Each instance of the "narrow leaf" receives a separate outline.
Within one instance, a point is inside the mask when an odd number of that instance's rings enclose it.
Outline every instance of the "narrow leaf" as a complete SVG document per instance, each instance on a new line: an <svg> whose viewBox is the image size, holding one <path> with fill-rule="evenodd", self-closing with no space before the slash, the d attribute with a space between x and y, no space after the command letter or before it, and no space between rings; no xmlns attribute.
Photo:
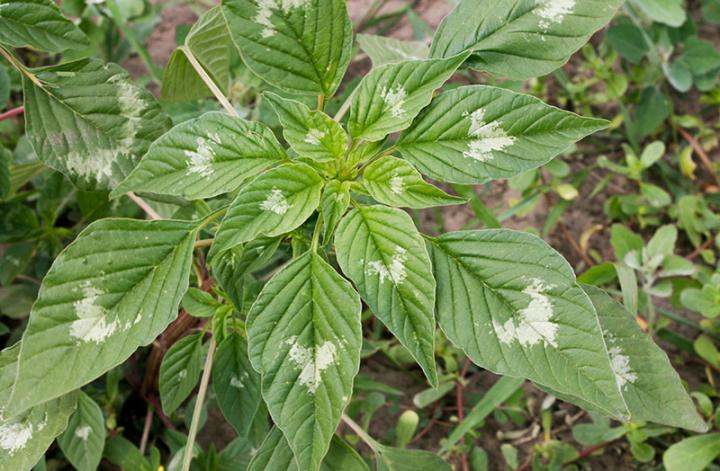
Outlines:
<svg viewBox="0 0 720 471"><path fill-rule="evenodd" d="M81 392L78 397L77 409L70 418L67 428L57 441L64 455L78 471L93 471L97 469L102 457L106 437L105 420L100 406L86 394Z"/></svg>
<svg viewBox="0 0 720 471"><path fill-rule="evenodd" d="M320 206L320 211L323 217L323 241L328 242L337 225L347 210L351 200L350 193L351 182L345 181L331 180L325 185L321 199Z"/></svg>
<svg viewBox="0 0 720 471"><path fill-rule="evenodd" d="M162 407L165 414L170 415L184 402L196 386L201 374L204 358L204 352L201 332L184 337L171 346L164 356L161 365L159 375L159 388Z"/></svg>
<svg viewBox="0 0 720 471"><path fill-rule="evenodd" d="M452 471L452 467L440 457L433 453L424 450L402 449L379 445L377 449L377 455L378 471Z"/></svg>
<svg viewBox="0 0 720 471"><path fill-rule="evenodd" d="M434 328L435 282L430 261L422 239L408 214L400 210L382 206L359 207L347 214L338 227L335 239L338 262L343 271L354 283L371 310L404 345L422 368L432 386L436 387L438 383L434 357Z"/></svg>
<svg viewBox="0 0 720 471"><path fill-rule="evenodd" d="M88 40L84 33L74 24L69 20L63 17L60 10L52 0L0 0L0 43L15 47L30 47L41 51L57 53L69 49L82 49L89 46Z"/></svg>
<svg viewBox="0 0 720 471"><path fill-rule="evenodd" d="M350 284L318 255L309 252L288 264L267 283L249 313L247 321L250 357L253 366L262 376L262 393L274 422L283 432L297 461L300 470L318 470L327 451L343 410L352 395L353 378L358 373L362 340L360 317L361 305L359 297Z"/></svg>

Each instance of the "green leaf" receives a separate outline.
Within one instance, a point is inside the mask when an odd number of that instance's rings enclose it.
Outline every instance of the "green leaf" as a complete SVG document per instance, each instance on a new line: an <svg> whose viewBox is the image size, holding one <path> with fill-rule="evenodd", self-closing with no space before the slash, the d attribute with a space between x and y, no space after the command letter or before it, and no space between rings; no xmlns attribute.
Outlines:
<svg viewBox="0 0 720 471"><path fill-rule="evenodd" d="M156 194L178 196L188 199L202 199L233 191L245 181L271 165L287 158L285 152L278 142L270 128L260 123L246 121L221 112L209 112L194 120L184 122L173 128L153 143L139 164L126 179L111 193L111 197L118 197L129 191L149 192Z"/></svg>
<svg viewBox="0 0 720 471"><path fill-rule="evenodd" d="M685 41L684 46L683 53L679 60L686 64L694 76L700 76L704 74L715 72L717 76L717 69L720 68L720 53L713 43L694 37L690 37Z"/></svg>
<svg viewBox="0 0 720 471"><path fill-rule="evenodd" d="M542 240L530 234L506 230L483 230L448 233L430 241L432 259L438 286L437 307L440 326L451 341L464 350L473 362L496 373L527 378L560 394L576 396L611 417L624 418L628 413L617 386L595 309L587 296L577 284L571 268L565 260Z"/></svg>
<svg viewBox="0 0 720 471"><path fill-rule="evenodd" d="M213 364L212 377L212 385L220 409L227 420L241 436L247 435L260 404L260 376L253 370L248 357L248 344L244 337L236 333L232 333L219 344Z"/></svg>
<svg viewBox="0 0 720 471"><path fill-rule="evenodd" d="M0 0L0 43L15 47L30 47L41 51L58 53L68 49L83 49L89 46L88 39L82 31L69 20L63 17L60 10L52 0Z"/></svg>
<svg viewBox="0 0 720 471"><path fill-rule="evenodd" d="M660 141L655 141L645 147L642 153L640 158L642 166L645 169L649 168L653 165L664 156L666 148L664 143Z"/></svg>
<svg viewBox="0 0 720 471"><path fill-rule="evenodd" d="M284 164L259 176L241 190L231 204L218 230L211 250L212 254L218 253L261 236L273 237L285 234L299 227L315 210L319 205L323 179L310 167L302 163Z"/></svg>
<svg viewBox="0 0 720 471"><path fill-rule="evenodd" d="M702 471L714 461L720 454L720 433L711 433L687 438L671 446L663 455L663 463L668 471Z"/></svg>
<svg viewBox="0 0 720 471"><path fill-rule="evenodd" d="M350 284L319 256L310 251L283 267L265 286L249 312L247 321L250 358L253 366L262 376L262 393L274 422L283 432L297 461L300 470L317 470L326 454L344 408L352 397L353 379L359 368L362 337L360 318L361 306L359 297Z"/></svg>
<svg viewBox="0 0 720 471"><path fill-rule="evenodd" d="M466 202L465 199L452 196L423 180L419 172L410 163L395 157L387 156L379 159L367 166L363 173L363 182L372 197L383 204L396 207L421 208L459 204Z"/></svg>
<svg viewBox="0 0 720 471"><path fill-rule="evenodd" d="M403 449L380 445L378 445L376 451L378 471L452 471L452 467L438 456L428 451L421 450Z"/></svg>
<svg viewBox="0 0 720 471"><path fill-rule="evenodd" d="M294 151L302 158L307 158L319 162L325 162L339 160L344 157L348 146L348 138L342 127L335 121L323 112L311 110L304 104L298 101L287 99L270 92L265 92L264 96L272 105L277 114L283 129L283 135Z"/></svg>
<svg viewBox="0 0 720 471"><path fill-rule="evenodd" d="M13 161L13 156L11 152L2 146L0 146L0 201L6 199L12 193L11 182L11 171L10 167Z"/></svg>
<svg viewBox="0 0 720 471"><path fill-rule="evenodd" d="M600 289L584 284L584 289L595 306L606 343L617 382L633 421L649 421L700 432L707 431L707 426L698 414L679 377L673 368L667 356L637 324L632 315Z"/></svg>
<svg viewBox="0 0 720 471"><path fill-rule="evenodd" d="M411 60L419 60L426 59L429 54L429 49L425 42L400 40L384 36L364 34L357 34L356 39L361 49L370 57L373 67L378 67L386 64L395 63Z"/></svg>
<svg viewBox="0 0 720 471"><path fill-rule="evenodd" d="M286 440L278 428L274 427L268 434L254 456L246 471L254 471L279 470L288 471L297 471L298 467ZM368 467L358 453L343 440L336 435L333 435L329 450L320 467L320 471L369 471Z"/></svg>
<svg viewBox="0 0 720 471"><path fill-rule="evenodd" d="M461 87L441 94L399 139L397 145L402 155L423 173L435 179L457 183L476 183L499 178L509 178L529 170L540 167L584 137L607 127L607 121L583 117L548 105L534 97L495 87L478 85Z"/></svg>
<svg viewBox="0 0 720 471"><path fill-rule="evenodd" d="M626 255L631 252L643 250L644 242L642 238L631 230L620 224L614 224L611 229L611 242L616 258L621 261L624 260Z"/></svg>
<svg viewBox="0 0 720 471"><path fill-rule="evenodd" d="M643 31L637 26L627 17L621 15L608 30L606 34L606 39L612 48L618 51L622 57L634 64L638 63L643 59L649 48L645 41Z"/></svg>
<svg viewBox="0 0 720 471"><path fill-rule="evenodd" d="M274 86L293 93L332 96L338 88L352 55L352 28L344 0L299 0L277 3L272 0L224 0L223 11L233 40L248 67L257 75Z"/></svg>
<svg viewBox="0 0 720 471"><path fill-rule="evenodd" d="M106 445L103 456L111 463L123 469L137 471L155 471L133 443L119 435L115 435Z"/></svg>
<svg viewBox="0 0 720 471"><path fill-rule="evenodd" d="M389 134L406 129L422 109L430 103L434 91L447 81L468 55L464 54L446 59L411 61L385 65L374 69L362 79L354 94L351 107L348 128L354 140L379 141Z"/></svg>
<svg viewBox="0 0 720 471"><path fill-rule="evenodd" d="M497 0L462 0L458 5L441 23L434 35L430 57L450 57L464 51L473 51L474 55L469 59L470 67L496 75L520 80L547 74L565 64L573 53L586 44L594 32L606 25L625 0Z"/></svg>
<svg viewBox="0 0 720 471"><path fill-rule="evenodd" d="M57 441L64 455L78 471L92 471L96 470L102 458L106 435L104 415L99 405L85 393L79 393L77 408L70 418L67 428Z"/></svg>
<svg viewBox="0 0 720 471"><path fill-rule="evenodd" d="M352 182L346 181L330 180L325 186L321 198L320 207L320 211L323 216L323 241L327 242L330 238L340 220L347 210L351 200L350 194L350 190Z"/></svg>
<svg viewBox="0 0 720 471"><path fill-rule="evenodd" d="M7 103L10 97L11 87L11 81L6 68L4 65L0 64L0 109L5 109Z"/></svg>
<svg viewBox="0 0 720 471"><path fill-rule="evenodd" d="M370 309L402 343L422 368L431 385L437 387L438 381L434 357L434 328L435 282L430 261L422 239L409 215L401 210L380 206L359 207L348 213L340 223L335 238L335 242L338 262L344 273L352 280Z"/></svg>
<svg viewBox="0 0 720 471"><path fill-rule="evenodd" d="M164 356L161 365L159 375L159 388L162 407L165 414L170 415L185 401L197 384L202 370L205 350L202 343L203 333L196 333L184 337L171 346Z"/></svg>
<svg viewBox="0 0 720 471"><path fill-rule="evenodd" d="M655 233L647 245L646 250L646 255L648 259L651 259L658 256L664 257L672 254L674 250L678 234L677 228L673 225L668 224L660 227Z"/></svg>
<svg viewBox="0 0 720 471"><path fill-rule="evenodd" d="M674 27L678 27L682 26L686 19L686 15L683 3L683 0L631 0L631 2L638 7L653 20Z"/></svg>
<svg viewBox="0 0 720 471"><path fill-rule="evenodd" d="M38 157L47 165L65 174L81 189L111 189L127 176L148 148L169 126L169 119L148 91L133 84L125 70L114 64L104 64L95 59L85 59L38 70L37 77L44 82L41 87L24 78L25 110L27 135Z"/></svg>
<svg viewBox="0 0 720 471"><path fill-rule="evenodd" d="M213 95L194 69L188 59L187 52L191 53L197 60L222 92L227 93L230 81L229 73L230 63L230 38L220 5L205 12L193 26L184 41L184 45L173 52L163 74L161 94L161 100L177 101L201 99Z"/></svg>
<svg viewBox="0 0 720 471"><path fill-rule="evenodd" d="M125 360L140 346L150 344L177 315L178 304L187 288L196 228L195 223L183 221L145 221L125 219L104 219L89 225L58 257L43 281L24 336L19 359L19 369L10 404L11 410L18 412L71 391L91 381Z"/></svg>
<svg viewBox="0 0 720 471"><path fill-rule="evenodd" d="M183 297L182 302L182 308L186 310L192 317L204 318L211 317L221 305L211 294L198 288L190 287Z"/></svg>

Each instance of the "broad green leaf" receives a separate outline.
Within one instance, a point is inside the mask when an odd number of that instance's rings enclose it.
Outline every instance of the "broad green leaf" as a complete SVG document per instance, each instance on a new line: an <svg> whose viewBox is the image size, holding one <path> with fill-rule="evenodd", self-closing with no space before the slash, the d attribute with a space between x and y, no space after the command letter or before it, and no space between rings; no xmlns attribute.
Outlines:
<svg viewBox="0 0 720 471"><path fill-rule="evenodd" d="M159 374L159 388L162 407L165 414L170 415L184 402L196 386L202 371L205 350L202 343L203 333L195 333L182 338L172 345L165 354L162 361Z"/></svg>
<svg viewBox="0 0 720 471"><path fill-rule="evenodd" d="M297 463L294 459L286 439L276 426L269 433L253 457L247 471L260 471L273 470L298 471ZM368 467L358 453L343 440L334 434L327 454L324 458L320 467L320 471L369 471Z"/></svg>
<svg viewBox="0 0 720 471"><path fill-rule="evenodd" d="M293 100L283 98L278 95L265 91L264 96L271 103L277 114L282 125L284 137L299 157L321 162L335 161L344 157L348 146L348 138L342 127L335 121L324 113L319 111L311 110L303 103Z"/></svg>
<svg viewBox="0 0 720 471"><path fill-rule="evenodd" d="M209 112L196 119L179 124L167 132L151 145L147 153L128 177L112 192L111 197L117 197L129 191L149 192L156 194L178 196L188 199L202 199L233 191L247 179L275 163L288 158L269 127L259 123L246 121L223 112Z"/></svg>
<svg viewBox="0 0 720 471"><path fill-rule="evenodd" d="M141 471L155 471L147 460L140 452L138 448L131 442L120 435L115 435L106 445L103 456L111 463L116 465L121 468L126 470Z"/></svg>
<svg viewBox="0 0 720 471"><path fill-rule="evenodd" d="M400 210L383 206L359 207L348 213L339 224L335 238L335 242L338 262L343 271L354 283L371 310L403 344L421 367L432 386L436 387L438 383L434 357L434 329L435 282L429 258L422 239L409 215Z"/></svg>
<svg viewBox="0 0 720 471"><path fill-rule="evenodd" d="M649 421L701 432L707 430L707 426L698 414L692 401L666 355L637 324L632 315L600 289L584 284L583 288L589 296L595 307L607 346L616 380L633 421Z"/></svg>
<svg viewBox="0 0 720 471"><path fill-rule="evenodd" d="M462 0L454 10L443 19L434 36L430 56L436 58L453 56L464 51L473 51L468 64L473 68L496 75L520 80L547 74L565 64L573 53L586 44L594 32L600 29L608 23L625 0Z"/></svg>
<svg viewBox="0 0 720 471"><path fill-rule="evenodd" d="M194 56L222 92L227 93L230 81L229 73L230 63L230 38L220 5L205 12L193 26L185 39L184 44L173 52L163 74L161 96L162 100L177 101L199 99L211 96L211 92L194 69L188 59L188 52Z"/></svg>
<svg viewBox="0 0 720 471"><path fill-rule="evenodd" d="M434 179L458 183L476 183L499 178L509 178L547 163L575 142L592 133L607 127L607 121L583 117L548 105L534 97L491 86L476 85L461 87L441 94L399 139L397 145L402 155L423 173Z"/></svg>
<svg viewBox="0 0 720 471"><path fill-rule="evenodd" d="M381 203L394 207L423 208L448 205L461 204L467 200L452 196L423 180L419 172L407 161L391 156L385 156L368 165L363 173L363 182L372 197Z"/></svg>
<svg viewBox="0 0 720 471"><path fill-rule="evenodd" d="M233 201L217 232L211 252L215 254L262 236L273 237L287 233L299 227L315 210L319 204L323 180L311 167L301 163L294 163L280 166L262 174L241 190Z"/></svg>
<svg viewBox="0 0 720 471"><path fill-rule="evenodd" d="M104 64L93 58L41 69L36 73L44 85L38 86L24 78L25 110L27 135L38 157L47 165L65 174L81 189L111 189L126 177L155 140L169 127L169 119L148 91L133 84L125 71L115 64Z"/></svg>
<svg viewBox="0 0 720 471"><path fill-rule="evenodd" d="M350 193L350 189L352 182L346 181L331 180L325 185L321 198L320 207L320 211L323 217L323 241L328 242L338 223L347 210L351 200Z"/></svg>
<svg viewBox="0 0 720 471"><path fill-rule="evenodd" d="M274 422L286 437L301 470L318 470L326 454L343 410L352 395L353 378L358 373L362 341L360 298L351 285L318 255L308 252L288 264L267 283L249 312L247 322L250 359L254 368L262 375L262 394Z"/></svg>
<svg viewBox="0 0 720 471"><path fill-rule="evenodd" d="M683 3L683 0L631 0L631 2L638 7L653 20L674 27L678 27L682 26L686 19L686 15Z"/></svg>
<svg viewBox="0 0 720 471"><path fill-rule="evenodd" d="M627 418L626 406L618 388L596 312L589 298L577 284L571 268L565 260L542 240L530 234L506 230L484 230L449 233L429 241L437 283L437 307L440 326L451 341L464 350L473 362L498 374L527 378L558 393L578 397L594 408L616 418Z"/></svg>
<svg viewBox="0 0 720 471"><path fill-rule="evenodd" d="M453 74L468 55L464 54L446 59L410 61L385 65L374 69L364 77L354 93L348 125L349 131L354 140L379 141L389 134L408 128L413 120L422 109L430 103L434 91L442 86Z"/></svg>
<svg viewBox="0 0 720 471"><path fill-rule="evenodd" d="M63 17L60 10L52 0L0 0L0 43L15 47L30 47L41 51L57 53L67 49L83 49L89 46L88 39L82 31L69 20Z"/></svg>
<svg viewBox="0 0 720 471"><path fill-rule="evenodd" d="M35 465L52 443L55 438L65 430L69 418L75 409L78 395L74 392L35 406L19 415L13 416L7 413L7 401L16 377L17 365L20 344L18 343L0 352L0 461L2 469L13 470L29 470Z"/></svg>
<svg viewBox="0 0 720 471"><path fill-rule="evenodd" d="M378 67L387 64L401 62L409 60L419 60L426 59L429 54L429 49L426 43L419 41L407 41L383 36L366 34L358 34L356 38L360 47L370 58L374 67Z"/></svg>
<svg viewBox="0 0 720 471"><path fill-rule="evenodd" d="M190 287L183 297L181 304L183 309L188 312L191 316L201 318L207 318L212 316L221 305L209 292L194 287Z"/></svg>
<svg viewBox="0 0 720 471"><path fill-rule="evenodd" d="M394 448L386 446L378 445L376 451L378 471L452 471L452 467L437 455L428 451L420 450Z"/></svg>
<svg viewBox="0 0 720 471"><path fill-rule="evenodd" d="M277 2L273 0L224 0L223 11L233 40L248 67L257 75L272 85L293 93L332 96L338 88L350 60L352 52L352 26L346 10L346 2L342 0L298 0Z"/></svg>
<svg viewBox="0 0 720 471"><path fill-rule="evenodd" d="M86 394L81 392L78 398L77 408L70 418L67 428L57 441L64 455L78 471L93 471L97 469L102 457L106 437L105 420L100 406Z"/></svg>
<svg viewBox="0 0 720 471"><path fill-rule="evenodd" d="M616 257L619 260L623 260L628 253L642 250L644 246L644 242L642 238L631 230L620 224L614 224L611 229L611 236L610 240Z"/></svg>
<svg viewBox="0 0 720 471"><path fill-rule="evenodd" d="M213 364L212 377L212 385L220 409L227 420L241 436L247 435L260 404L260 376L253 370L248 357L248 347L246 339L237 333L232 333L219 344Z"/></svg>
<svg viewBox="0 0 720 471"><path fill-rule="evenodd" d="M687 438L673 445L664 452L663 459L663 463L668 471L701 471L707 468L720 454L720 433L710 433L710 434L695 436Z"/></svg>
<svg viewBox="0 0 720 471"><path fill-rule="evenodd" d="M140 346L150 344L176 316L179 303L187 288L196 228L195 223L183 221L145 221L126 219L104 219L89 225L56 259L43 281L26 330L19 357L19 370L9 407L18 413L32 406L62 395L91 381L125 360Z"/></svg>

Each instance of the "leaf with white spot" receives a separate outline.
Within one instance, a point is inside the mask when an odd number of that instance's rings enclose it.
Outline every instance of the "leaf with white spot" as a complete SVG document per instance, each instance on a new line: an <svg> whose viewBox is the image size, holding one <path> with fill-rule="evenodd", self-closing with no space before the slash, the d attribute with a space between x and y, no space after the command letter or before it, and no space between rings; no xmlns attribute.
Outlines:
<svg viewBox="0 0 720 471"><path fill-rule="evenodd" d="M434 36L430 53L430 57L450 57L464 51L473 51L469 63L473 68L513 79L525 79L547 74L565 64L573 53L587 43L593 33L605 26L613 17L625 0L462 0L458 5L441 23Z"/></svg>
<svg viewBox="0 0 720 471"><path fill-rule="evenodd" d="M395 157L387 156L379 159L367 166L363 173L363 182L372 197L379 202L390 206L399 207L415 208L419 209L437 206L460 204L467 200L452 196L423 180L419 172L407 161Z"/></svg>
<svg viewBox="0 0 720 471"><path fill-rule="evenodd" d="M47 165L65 174L81 189L112 189L128 175L153 142L169 128L170 120L149 92L133 83L127 73L116 64L104 64L95 59L84 59L34 71L43 84L39 86L24 78L25 112L27 135L38 157Z"/></svg>
<svg viewBox="0 0 720 471"><path fill-rule="evenodd" d="M262 394L274 422L283 432L297 461L299 469L312 471L319 469L341 417L341 413L349 401L353 391L353 380L358 371L362 343L360 298L348 281L343 278L317 254L308 252L289 263L273 276L265 286L248 314L247 322L250 359L253 366L262 376Z"/></svg>
<svg viewBox="0 0 720 471"><path fill-rule="evenodd" d="M67 428L57 441L64 455L78 471L93 471L97 469L102 457L106 437L105 422L102 410L98 404L86 394L81 392L78 398L77 408L69 420Z"/></svg>
<svg viewBox="0 0 720 471"><path fill-rule="evenodd" d="M323 241L327 242L331 236L340 220L347 210L351 201L350 190L352 182L348 181L331 180L325 185L321 199L320 206L320 211L323 217Z"/></svg>
<svg viewBox="0 0 720 471"><path fill-rule="evenodd" d="M323 179L310 167L301 163L280 165L259 176L249 184L242 188L231 204L217 232L211 253L215 254L260 237L275 237L292 231L305 222L319 205Z"/></svg>
<svg viewBox="0 0 720 471"><path fill-rule="evenodd" d="M332 96L338 88L352 55L352 26L347 13L345 0L225 0L222 5L232 38L247 66L257 75L272 85L293 93Z"/></svg>
<svg viewBox="0 0 720 471"><path fill-rule="evenodd" d="M192 27L185 39L183 46L177 48L171 56L163 74L161 100L174 101L194 100L212 96L212 93L194 69L188 59L187 51L193 55L223 93L227 93L230 82L229 74L230 64L230 38L220 5L206 11Z"/></svg>
<svg viewBox="0 0 720 471"><path fill-rule="evenodd" d="M231 333L219 344L213 364L212 375L212 384L219 407L227 421L233 426L240 436L247 436L260 404L260 376L253 370L248 357L248 347L246 339L237 333Z"/></svg>
<svg viewBox="0 0 720 471"><path fill-rule="evenodd" d="M426 43L419 41L414 41L400 40L393 38L383 36L366 34L359 34L355 37L360 47L370 58L374 67L378 67L387 64L401 62L409 60L419 60L426 59L429 54L429 49Z"/></svg>
<svg viewBox="0 0 720 471"><path fill-rule="evenodd" d="M270 166L288 158L270 129L263 124L244 120L221 112L209 112L196 119L179 124L167 132L151 145L147 153L128 177L112 192L111 197L117 197L129 191L146 192L163 195L179 196L188 199L202 199L233 191L245 181Z"/></svg>
<svg viewBox="0 0 720 471"><path fill-rule="evenodd" d="M342 127L335 121L323 112L311 110L303 103L293 100L283 98L278 95L265 91L264 96L271 103L277 114L282 125L284 137L300 158L307 158L319 162L325 162L338 160L345 156L348 145L348 138Z"/></svg>
<svg viewBox="0 0 720 471"><path fill-rule="evenodd" d="M17 360L21 344L17 344L0 352L0 461L2 469L13 470L29 470L35 465L52 443L55 438L63 432L67 426L68 418L72 415L77 403L77 393L72 392L61 397L35 406L16 416L12 416L7 411L6 405L16 376L17 368Z"/></svg>
<svg viewBox="0 0 720 471"><path fill-rule="evenodd" d="M202 347L203 333L195 333L182 338L172 345L164 356L160 367L159 378L159 388L162 407L165 414L170 415L184 402L197 385L202 370L206 349Z"/></svg>
<svg viewBox="0 0 720 471"><path fill-rule="evenodd" d="M705 421L698 414L694 404L664 351L653 342L652 338L642 331L632 315L603 291L595 287L583 284L583 288L589 296L596 309L608 349L618 385L630 412L631 421L648 421L704 433L708 429Z"/></svg>
<svg viewBox="0 0 720 471"><path fill-rule="evenodd" d="M578 285L570 265L541 239L527 233L504 230L484 230L449 233L429 241L437 285L437 308L440 327L454 344L463 349L473 362L498 374L527 378L558 393L578 397L597 410L616 418L627 418L627 408L618 388L596 311L588 297Z"/></svg>
<svg viewBox="0 0 720 471"><path fill-rule="evenodd" d="M409 215L401 210L382 206L358 207L346 215L340 223L336 232L335 241L338 262L343 271L354 283L361 295L372 311L402 343L422 368L430 383L436 387L438 381L434 357L435 305L435 282L429 257L423 240Z"/></svg>
<svg viewBox="0 0 720 471"><path fill-rule="evenodd" d="M396 143L401 154L427 176L442 181L467 184L483 182L493 179L508 178L544 165L581 138L607 127L608 121L583 117L548 105L534 97L491 86L474 85L461 87L446 92L438 96Z"/></svg>
<svg viewBox="0 0 720 471"><path fill-rule="evenodd" d="M196 236L196 223L185 221L146 221L126 219L105 219L92 223L58 256L43 281L24 334L19 359L19 372L8 407L15 413L64 394L86 384L127 359L138 347L151 343L177 315L178 305L187 289L194 241Z"/></svg>
<svg viewBox="0 0 720 471"><path fill-rule="evenodd" d="M68 49L83 49L89 46L88 38L74 23L64 17L56 4L51 0L0 0L0 43L15 47L30 47L41 51L58 53Z"/></svg>
<svg viewBox="0 0 720 471"><path fill-rule="evenodd" d="M408 128L413 120L422 109L430 103L434 91L442 86L453 74L468 55L462 54L448 59L441 59L410 61L385 65L374 69L362 79L355 92L353 97L348 124L348 129L354 140L379 141L389 134Z"/></svg>

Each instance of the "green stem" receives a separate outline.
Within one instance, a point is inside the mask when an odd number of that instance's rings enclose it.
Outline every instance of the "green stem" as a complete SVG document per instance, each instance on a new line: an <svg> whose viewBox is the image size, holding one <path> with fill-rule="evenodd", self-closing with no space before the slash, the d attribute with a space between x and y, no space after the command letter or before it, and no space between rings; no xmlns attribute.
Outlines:
<svg viewBox="0 0 720 471"><path fill-rule="evenodd" d="M219 88L215 82L207 73L203 67L198 61L190 50L190 49L183 46L179 47L183 52L197 73L223 107L231 116L238 117L240 116L238 112L225 96L223 92Z"/></svg>
<svg viewBox="0 0 720 471"><path fill-rule="evenodd" d="M323 220L322 213L319 213L314 230L312 238L311 248L313 253L316 253L318 245L320 232L323 225Z"/></svg>
<svg viewBox="0 0 720 471"><path fill-rule="evenodd" d="M216 344L214 337L212 337L210 343L208 352L198 393L196 400L187 442L185 447L184 454L182 471L189 471L191 465L193 454L193 449L199 426L203 404L210 380L210 376Z"/></svg>
<svg viewBox="0 0 720 471"><path fill-rule="evenodd" d="M27 78L33 82L36 86L41 87L43 86L42 82L38 79L36 75L31 72L19 59L15 57L13 53L0 45L0 56L4 57L11 65Z"/></svg>
<svg viewBox="0 0 720 471"><path fill-rule="evenodd" d="M347 98L338 111L334 117L335 122L340 122L351 106L354 95L357 87Z"/></svg>
<svg viewBox="0 0 720 471"><path fill-rule="evenodd" d="M225 207L218 210L207 216L199 223L198 230L201 230L218 218L223 216L227 211L229 207Z"/></svg>
<svg viewBox="0 0 720 471"><path fill-rule="evenodd" d="M343 413L342 415L342 419L373 451L373 452L377 453L379 444L363 430L361 426L352 420L350 417Z"/></svg>
<svg viewBox="0 0 720 471"><path fill-rule="evenodd" d="M115 24L121 31L131 46L141 59L151 75L154 81L161 84L162 78L162 71L153 61L144 45L138 40L133 31L124 20L115 0L106 0L106 4L110 13L111 18Z"/></svg>

